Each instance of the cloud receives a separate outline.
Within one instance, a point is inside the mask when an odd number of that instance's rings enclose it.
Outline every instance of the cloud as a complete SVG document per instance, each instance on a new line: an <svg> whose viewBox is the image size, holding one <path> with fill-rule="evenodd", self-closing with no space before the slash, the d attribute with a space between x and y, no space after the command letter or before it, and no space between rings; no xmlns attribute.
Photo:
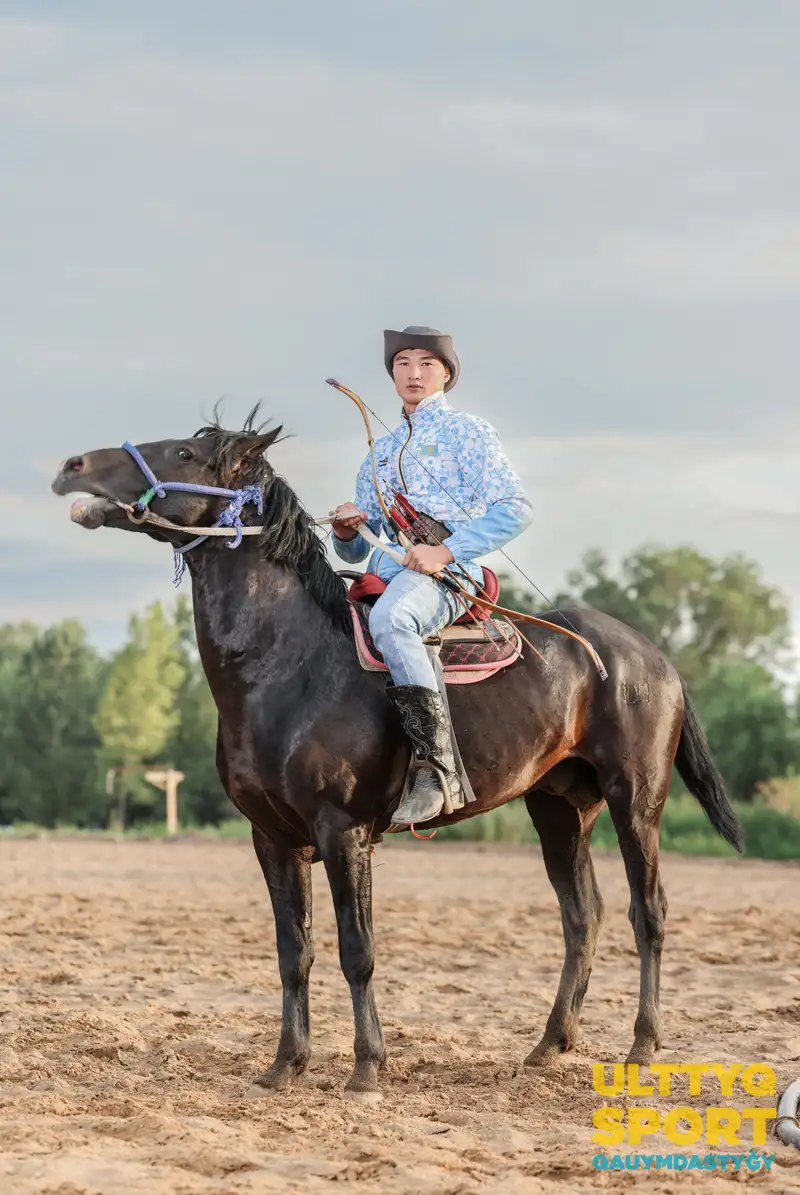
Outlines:
<svg viewBox="0 0 800 1195"><path fill-rule="evenodd" d="M512 552L544 588L556 588L585 547L597 543L618 554L647 539L694 541L711 553L741 547L761 560L767 576L799 596L800 584L789 550L800 423L794 355L800 283L800 171L790 119L800 92L792 51L800 20L793 6L728 3L722 11L681 1L662 10L622 0L597 8L506 0L375 4L362 0L233 6L143 0L135 7L42 1L24 17L0 19L0 128L7 151L0 211L4 284L0 304L0 378L6 435L3 616L16 617L30 599L44 618L83 608L107 635L146 594L169 594L169 556L130 537L81 533L47 491L60 458L101 445L189 434L223 394L234 426L257 398L298 437L276 453L310 509L320 514L348 495L364 449L358 415L323 383L335 373L394 424L397 404L381 362L381 328L423 322L453 330L465 370L454 401L492 420L520 462L536 501L537 521Z"/></svg>
<svg viewBox="0 0 800 1195"><path fill-rule="evenodd" d="M22 19L0 17L0 65L7 80L34 68L51 66L64 49L66 38L63 29L55 23Z"/></svg>

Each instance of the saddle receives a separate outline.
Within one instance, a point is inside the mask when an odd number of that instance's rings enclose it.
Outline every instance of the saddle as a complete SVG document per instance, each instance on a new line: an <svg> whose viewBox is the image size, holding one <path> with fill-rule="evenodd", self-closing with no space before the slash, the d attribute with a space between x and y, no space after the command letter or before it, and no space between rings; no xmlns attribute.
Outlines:
<svg viewBox="0 0 800 1195"><path fill-rule="evenodd" d="M478 597L467 611L438 635L424 639L425 646L437 649L446 684L468 684L480 681L513 664L522 655L522 639L509 620L491 617L491 611L480 604ZM386 588L386 583L374 574L340 572L341 576L353 580L348 592L359 661L365 671L388 672L388 668L374 644L369 629L370 608ZM499 592L499 582L494 573L484 567L484 586L486 599L495 602Z"/></svg>

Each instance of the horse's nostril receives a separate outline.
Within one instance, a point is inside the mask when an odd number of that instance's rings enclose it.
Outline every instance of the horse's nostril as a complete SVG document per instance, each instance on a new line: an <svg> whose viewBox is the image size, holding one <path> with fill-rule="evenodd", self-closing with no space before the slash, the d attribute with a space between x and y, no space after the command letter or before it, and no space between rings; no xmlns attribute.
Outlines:
<svg viewBox="0 0 800 1195"><path fill-rule="evenodd" d="M71 458L66 462L65 471L77 472L81 472L84 467L83 457L77 456L72 458Z"/></svg>

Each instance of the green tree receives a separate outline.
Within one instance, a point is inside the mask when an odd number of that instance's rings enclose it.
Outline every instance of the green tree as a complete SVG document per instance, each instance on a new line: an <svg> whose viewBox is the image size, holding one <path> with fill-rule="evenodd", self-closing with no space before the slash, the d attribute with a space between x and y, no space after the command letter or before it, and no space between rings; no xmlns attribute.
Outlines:
<svg viewBox="0 0 800 1195"><path fill-rule="evenodd" d="M176 699L184 679L185 669L178 626L165 615L160 603L155 603L141 615L134 614L130 619L128 641L112 660L98 706L95 722L101 743L103 763L109 768L119 766L134 767L153 762L171 762L160 758L181 720ZM138 803L153 806L159 795L132 772L118 780L122 811L128 794L134 794Z"/></svg>
<svg viewBox="0 0 800 1195"><path fill-rule="evenodd" d="M557 598L559 606L576 602L602 610L641 631L672 660L691 689L698 687L717 665L727 661L748 660L768 668L779 668L786 660L791 635L788 604L779 590L762 582L757 564L738 553L716 560L705 556L689 545L672 548L644 547L624 558L615 576L604 553L596 549L585 554L581 567L568 574L568 591Z"/></svg>
<svg viewBox="0 0 800 1195"><path fill-rule="evenodd" d="M4 816L51 826L60 821L92 822L96 818L99 801L97 767L98 738L92 721L103 676L102 662L86 641L84 628L76 621L66 621L37 635L19 657L14 679L14 690L7 731L14 770L7 780ZM31 637L28 630L21 632L22 641Z"/></svg>
<svg viewBox="0 0 800 1195"><path fill-rule="evenodd" d="M176 606L175 621L179 632L184 670L184 678L176 699L180 717L166 752L174 763L184 774L180 795L180 811L182 820L202 824L216 824L224 818L232 815L233 809L222 787L216 768L216 746L218 713L197 653L195 632L191 608L186 598L180 598Z"/></svg>
<svg viewBox="0 0 800 1195"><path fill-rule="evenodd" d="M25 653L37 638L38 630L32 623L0 625L0 822L13 820L14 814L12 794L14 787L14 778L17 767L16 734L14 723L17 706L21 663Z"/></svg>
<svg viewBox="0 0 800 1195"><path fill-rule="evenodd" d="M0 672L8 668L14 669L18 667L25 653L33 644L39 635L39 631L35 624L27 622L16 624L7 624L0 626Z"/></svg>
<svg viewBox="0 0 800 1195"><path fill-rule="evenodd" d="M761 665L745 660L725 661L717 667L698 690L698 707L711 748L733 796L747 801L753 798L760 783L785 775L800 763L800 738L796 719L774 675Z"/></svg>

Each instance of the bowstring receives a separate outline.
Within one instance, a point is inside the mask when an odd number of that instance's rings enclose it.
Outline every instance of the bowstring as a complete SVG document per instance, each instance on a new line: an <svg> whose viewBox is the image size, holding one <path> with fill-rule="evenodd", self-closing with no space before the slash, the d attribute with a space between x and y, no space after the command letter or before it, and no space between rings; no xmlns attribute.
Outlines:
<svg viewBox="0 0 800 1195"><path fill-rule="evenodd" d="M548 605L548 607L560 615L575 633L579 634L576 628L567 617L508 554L503 548L494 549L499 552ZM417 455L406 446L405 450L417 464L439 487L467 518L471 520L471 515L440 480L426 467ZM393 445L396 445L396 432L391 430L382 419L362 398L364 405L369 412L391 437ZM471 481L467 483L473 497L479 498L475 485ZM462 565L457 565L461 572L470 577ZM474 584L474 578L469 578ZM473 476L477 478L477 473Z"/></svg>

